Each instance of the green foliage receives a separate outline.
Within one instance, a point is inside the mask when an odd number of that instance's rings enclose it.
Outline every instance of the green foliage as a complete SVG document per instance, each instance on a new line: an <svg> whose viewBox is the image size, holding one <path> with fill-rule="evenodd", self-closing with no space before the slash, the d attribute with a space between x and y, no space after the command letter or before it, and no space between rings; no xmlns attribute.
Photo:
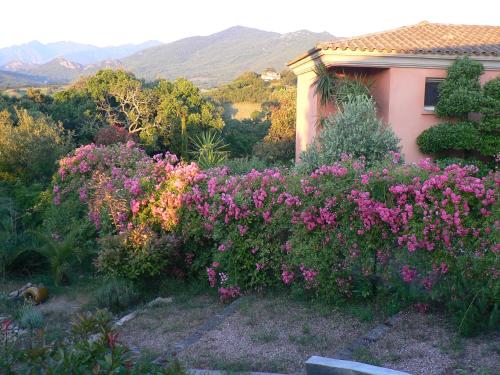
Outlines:
<svg viewBox="0 0 500 375"><path fill-rule="evenodd" d="M253 72L247 72L242 74L234 80L232 82L210 91L209 95L220 102L231 102L235 103L242 102L263 102L269 100L272 90L270 83L262 80L258 74Z"/></svg>
<svg viewBox="0 0 500 375"><path fill-rule="evenodd" d="M239 158L249 156L252 154L253 147L265 137L269 130L270 125L270 121L250 120L244 120L240 121L236 120L228 120L222 131L222 136L230 151L232 158Z"/></svg>
<svg viewBox="0 0 500 375"><path fill-rule="evenodd" d="M171 256L177 244L174 238L167 236L159 236L149 230L141 230L140 228L130 233L106 236L98 240L101 249L95 262L98 271L106 276L114 278L122 278L132 280L157 276L165 270Z"/></svg>
<svg viewBox="0 0 500 375"><path fill-rule="evenodd" d="M436 125L422 132L417 138L416 142L422 152L428 154L438 153L451 150L468 151L477 150L481 141L479 132L476 126L473 122L461 122L456 124L446 123Z"/></svg>
<svg viewBox="0 0 500 375"><path fill-rule="evenodd" d="M334 103L341 106L349 102L350 98L356 96L363 96L369 98L371 97L370 89L371 83L367 82L365 77L358 75L351 76L343 74L339 76L335 71L329 70L324 63L320 61L316 64L315 69L316 78L315 83L315 92L320 97L320 101L323 106L327 105L329 103Z"/></svg>
<svg viewBox="0 0 500 375"><path fill-rule="evenodd" d="M178 361L174 359L166 365L158 365L146 362L137 361L128 348L119 342L117 333L111 329L111 319L108 313L99 310L94 314L89 314L80 315L73 325L70 333L64 340L47 343L42 331L40 339L26 347L19 341L12 340L6 336L1 345L2 353L0 360L0 372L5 375L26 374L51 374L55 375L78 374L85 374L104 375L109 374L152 375L182 375L186 373Z"/></svg>
<svg viewBox="0 0 500 375"><path fill-rule="evenodd" d="M448 69L446 79L439 85L439 98L435 110L437 115L441 117L466 119L469 113L479 111L481 105L482 97L481 88L479 79L484 70L484 68L481 63L465 57L455 61Z"/></svg>
<svg viewBox="0 0 500 375"><path fill-rule="evenodd" d="M443 169L451 165L456 164L462 166L473 166L478 168L478 175L482 177L487 175L495 167L491 164L488 164L483 161L474 158L446 157L442 157L444 158L439 158L435 160L436 164Z"/></svg>
<svg viewBox="0 0 500 375"><path fill-rule="evenodd" d="M5 110L0 113L0 177L7 178L18 178L27 181L44 181L55 171L55 163L62 155L68 151L71 144L71 137L67 135L60 124L56 124L46 116L42 115L36 117L29 114L27 110L16 110L17 121L13 121L9 113Z"/></svg>
<svg viewBox="0 0 500 375"><path fill-rule="evenodd" d="M228 148L219 134L211 132L206 132L192 138L191 141L193 150L192 154L198 165L203 169L213 168L222 164L227 160L229 153Z"/></svg>
<svg viewBox="0 0 500 375"><path fill-rule="evenodd" d="M171 152L187 157L188 138L197 136L201 133L211 129L218 130L222 129L224 125L221 115L217 108L208 100L202 96L200 90L191 82L183 78L179 78L173 82L162 81L158 82L155 91L158 98L158 106L156 119L157 125L153 128L149 129L145 134L141 134L141 139L145 143L148 150L155 148L161 150L166 148Z"/></svg>
<svg viewBox="0 0 500 375"><path fill-rule="evenodd" d="M399 140L389 126L384 125L376 116L376 109L374 100L365 96L357 96L350 98L338 112L327 119L324 124L324 128L317 136L315 140L301 156L304 168L311 170L323 165L330 165L340 160L343 154L348 154L358 158L363 156L369 165L384 159L390 151L397 152Z"/></svg>
<svg viewBox="0 0 500 375"><path fill-rule="evenodd" d="M75 134L75 143L80 144L91 143L96 132L104 123L98 113L97 106L90 94L76 87L72 87L64 91L56 92L53 96L53 100L46 113L52 117L55 121L61 122L66 130L72 130Z"/></svg>
<svg viewBox="0 0 500 375"><path fill-rule="evenodd" d="M100 308L106 308L115 313L126 309L136 304L140 299L139 292L132 282L126 280L116 279L112 279L107 281L95 291L94 298L94 304Z"/></svg>
<svg viewBox="0 0 500 375"><path fill-rule="evenodd" d="M42 328L44 323L44 318L39 308L29 304L26 304L21 307L18 314L20 316L18 317L19 321L21 327L32 330Z"/></svg>
<svg viewBox="0 0 500 375"><path fill-rule="evenodd" d="M295 134L296 112L296 88L286 88L278 91L274 93L272 99L278 102L271 111L271 124L268 134L264 137L263 141L255 145L254 150L254 155L261 159L271 163L280 162L290 162L295 157Z"/></svg>
<svg viewBox="0 0 500 375"><path fill-rule="evenodd" d="M7 196L0 196L0 271L3 279L5 280L6 273L11 270L11 268L20 255L21 255L27 251L28 236L22 230L22 224L20 221L19 213L16 209L13 199Z"/></svg>
<svg viewBox="0 0 500 375"><path fill-rule="evenodd" d="M479 130L481 133L481 142L479 148L479 153L492 157L496 155L500 152L500 77L497 77L489 81L483 86L483 101L481 109L482 118L478 125Z"/></svg>
<svg viewBox="0 0 500 375"><path fill-rule="evenodd" d="M237 158L227 160L224 164L229 170L231 174L240 175L248 173L253 170L262 171L267 168L269 168L269 164L262 160L254 156L253 157Z"/></svg>
<svg viewBox="0 0 500 375"><path fill-rule="evenodd" d="M53 237L39 232L34 234L39 243L35 246L34 251L46 258L48 262L50 269L54 279L55 285L60 285L69 282L74 267L82 262L86 254L84 252L84 248L79 246L76 241L77 232L81 229L77 227L73 230L69 232L63 237L57 236Z"/></svg>
<svg viewBox="0 0 500 375"><path fill-rule="evenodd" d="M120 70L103 69L80 84L83 88L85 93L89 95L95 102L99 112L106 120L109 124L122 127L126 129L131 133L136 133L148 127L153 121L155 115L154 111L156 98L151 94L151 90L143 89L143 85L141 81L135 78L133 74Z"/></svg>
<svg viewBox="0 0 500 375"><path fill-rule="evenodd" d="M472 110L481 110L481 119L477 122L463 121L456 123L445 123L436 125L422 132L417 139L417 143L422 152L429 154L447 155L454 152L477 153L486 157L493 158L500 151L500 78L495 78L484 85L482 92L477 93L478 78L481 71L476 62L459 60L454 64L463 65L473 72L475 71L477 76L474 80L473 90L466 91L468 84L455 76L457 74L455 65L449 69L449 76L454 77L460 85L464 85L465 89L457 91L461 98L453 96L450 101L457 100L456 106L460 99L465 111ZM443 115L447 98L440 96L438 104L445 100L438 114ZM454 112L454 116L463 117L469 112ZM475 103L480 100L479 105L470 106L471 101ZM457 71L462 73L463 67Z"/></svg>

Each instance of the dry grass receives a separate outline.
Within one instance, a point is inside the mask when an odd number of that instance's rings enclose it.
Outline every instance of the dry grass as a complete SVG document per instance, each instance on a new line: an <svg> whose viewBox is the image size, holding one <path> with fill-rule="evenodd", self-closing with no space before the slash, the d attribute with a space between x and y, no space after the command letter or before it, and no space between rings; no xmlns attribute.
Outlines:
<svg viewBox="0 0 500 375"><path fill-rule="evenodd" d="M237 312L225 320L220 327L204 335L200 341L180 354L181 360L186 361L189 367L235 371L254 371L289 372L299 370L307 358L312 355L331 356L351 340L366 332L374 322L369 324L339 311L318 312L314 307L292 301L284 297L274 297L270 298L256 298L242 304Z"/></svg>
<svg viewBox="0 0 500 375"><path fill-rule="evenodd" d="M140 313L137 317L131 320L118 329L120 340L125 344L132 348L136 348L143 352L158 355L163 353L169 351L172 345L188 335L195 329L223 308L215 296L203 295L199 295L184 299L173 297L173 302L149 308Z"/></svg>
<svg viewBox="0 0 500 375"><path fill-rule="evenodd" d="M369 346L367 355L372 357L378 364L389 368L406 371L415 375L454 374L458 375L473 374L500 374L500 335L496 334L474 338L462 338L457 336L444 317L438 314L423 315L416 312L406 312L402 320L391 330L387 336L378 342Z"/></svg>
<svg viewBox="0 0 500 375"><path fill-rule="evenodd" d="M237 103L224 103L224 117L239 120L250 119L253 112L257 111L261 111L261 104L253 102L241 102Z"/></svg>

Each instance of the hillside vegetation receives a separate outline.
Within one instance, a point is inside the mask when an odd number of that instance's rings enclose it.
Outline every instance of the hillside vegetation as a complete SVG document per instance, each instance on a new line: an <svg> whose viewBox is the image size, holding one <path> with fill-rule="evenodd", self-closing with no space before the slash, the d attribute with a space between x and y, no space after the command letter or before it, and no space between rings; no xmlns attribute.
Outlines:
<svg viewBox="0 0 500 375"><path fill-rule="evenodd" d="M304 30L291 33L282 34L237 26L212 35L187 38L171 43L147 49L122 60L124 66L138 75L147 79L154 79L160 76L167 79L172 79L179 76L186 77L202 87L213 87L231 80L246 71L260 72L270 67L281 71L288 61L312 47L320 41L330 40L334 37L328 33L315 33Z"/></svg>
<svg viewBox="0 0 500 375"><path fill-rule="evenodd" d="M181 77L187 78L202 88L211 88L230 81L245 72L251 71L259 73L268 68L283 70L288 61L312 47L320 41L330 40L334 37L327 33L315 33L304 30L286 34L282 34L237 26L212 35L191 37L170 43L157 45L153 42L147 42L143 44L101 48L67 42L55 43L46 45L36 42L0 49L0 72L3 76L5 71L25 74L17 80L15 75L9 75L8 85L0 82L0 88L29 86L38 82L55 83L70 83L83 76L89 76L104 68L120 68L133 73L139 78L152 81L161 78L171 80Z"/></svg>

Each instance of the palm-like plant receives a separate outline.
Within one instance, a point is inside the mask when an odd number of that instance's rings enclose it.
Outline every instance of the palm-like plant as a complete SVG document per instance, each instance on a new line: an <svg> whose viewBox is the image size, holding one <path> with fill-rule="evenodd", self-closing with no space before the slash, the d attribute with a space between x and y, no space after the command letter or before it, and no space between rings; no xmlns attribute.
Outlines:
<svg viewBox="0 0 500 375"><path fill-rule="evenodd" d="M192 138L191 141L193 148L192 154L201 168L205 169L214 167L220 165L227 160L229 153L226 145L220 135L214 132L206 131Z"/></svg>
<svg viewBox="0 0 500 375"><path fill-rule="evenodd" d="M323 62L319 61L316 65L315 69L315 73L317 77L315 83L315 92L320 98L321 105L325 105L329 103L334 103L340 106L342 106L349 101L351 97L360 96L371 97L370 89L372 82L367 79L367 77L361 74L355 74L349 77L346 76L342 77L337 76L334 72L329 70Z"/></svg>
<svg viewBox="0 0 500 375"><path fill-rule="evenodd" d="M77 230L72 230L63 239L56 239L41 233L36 232L35 234L36 242L34 251L46 258L49 264L51 272L54 278L55 284L58 285L65 283L69 280L70 273L74 266L82 261L84 254L84 252L82 248L76 245L76 236Z"/></svg>
<svg viewBox="0 0 500 375"><path fill-rule="evenodd" d="M338 83L338 79L326 66L322 61L316 63L314 71L317 77L314 84L315 86L315 92L320 98L321 105L325 106L327 104L335 101L335 94L337 90Z"/></svg>
<svg viewBox="0 0 500 375"><path fill-rule="evenodd" d="M7 270L15 261L19 256L28 250L27 244L27 235L23 232L19 231L18 224L19 218L18 213L15 209L12 199L4 197L0 197L0 204L0 269L4 280L5 278Z"/></svg>

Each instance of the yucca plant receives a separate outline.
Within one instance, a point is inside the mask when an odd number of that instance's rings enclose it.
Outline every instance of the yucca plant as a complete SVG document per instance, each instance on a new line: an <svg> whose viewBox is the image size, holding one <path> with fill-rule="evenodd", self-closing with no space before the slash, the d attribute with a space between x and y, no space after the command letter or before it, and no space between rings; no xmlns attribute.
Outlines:
<svg viewBox="0 0 500 375"><path fill-rule="evenodd" d="M191 153L201 168L205 169L214 167L220 165L226 161L229 155L228 147L218 133L207 131L190 139L193 149Z"/></svg>

